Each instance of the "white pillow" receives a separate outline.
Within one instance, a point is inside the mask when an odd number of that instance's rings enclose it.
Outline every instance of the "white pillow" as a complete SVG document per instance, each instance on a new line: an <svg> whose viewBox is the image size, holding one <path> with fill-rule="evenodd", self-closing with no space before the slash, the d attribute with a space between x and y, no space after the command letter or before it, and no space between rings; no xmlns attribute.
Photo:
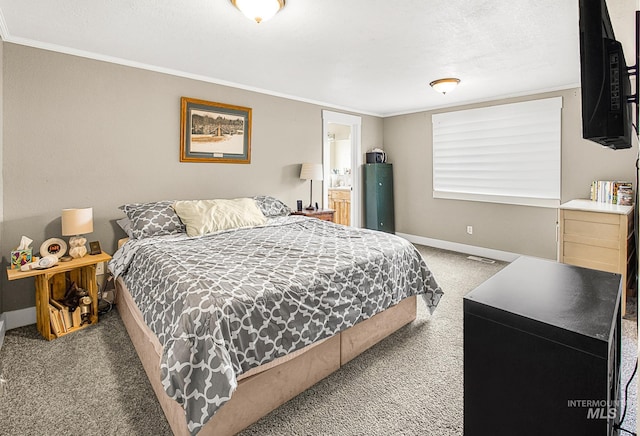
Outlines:
<svg viewBox="0 0 640 436"><path fill-rule="evenodd" d="M175 201L173 207L180 219L185 224L188 236L199 236L223 230L256 226L266 224L266 219L254 200L250 198L239 198L237 199L197 200L185 201Z"/></svg>

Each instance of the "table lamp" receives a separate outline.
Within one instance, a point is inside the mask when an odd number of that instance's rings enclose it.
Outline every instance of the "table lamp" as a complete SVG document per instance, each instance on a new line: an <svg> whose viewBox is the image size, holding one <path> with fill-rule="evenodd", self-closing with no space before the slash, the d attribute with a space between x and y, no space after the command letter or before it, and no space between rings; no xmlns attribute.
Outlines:
<svg viewBox="0 0 640 436"><path fill-rule="evenodd" d="M308 210L312 210L316 208L313 206L312 197L312 184L313 180L323 180L323 175L322 164L303 163L301 168L300 175L300 179L306 180L310 180L310 202L308 207L305 208Z"/></svg>
<svg viewBox="0 0 640 436"><path fill-rule="evenodd" d="M69 255L74 258L79 258L84 256L87 252L86 244L87 240L82 235L93 232L93 212L92 208L83 208L79 209L63 209L61 218L62 226L62 236L72 236L69 240Z"/></svg>

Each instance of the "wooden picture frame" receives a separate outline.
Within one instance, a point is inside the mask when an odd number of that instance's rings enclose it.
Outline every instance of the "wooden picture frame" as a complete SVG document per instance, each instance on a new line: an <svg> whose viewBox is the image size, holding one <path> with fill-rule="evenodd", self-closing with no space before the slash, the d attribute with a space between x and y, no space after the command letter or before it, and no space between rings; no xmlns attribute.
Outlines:
<svg viewBox="0 0 640 436"><path fill-rule="evenodd" d="M102 252L101 247L99 241L93 241L89 243L90 249L89 255L95 255L103 253Z"/></svg>
<svg viewBox="0 0 640 436"><path fill-rule="evenodd" d="M209 162L250 164L251 140L251 108L231 105L221 103L182 97L181 102L181 123L180 162Z"/></svg>

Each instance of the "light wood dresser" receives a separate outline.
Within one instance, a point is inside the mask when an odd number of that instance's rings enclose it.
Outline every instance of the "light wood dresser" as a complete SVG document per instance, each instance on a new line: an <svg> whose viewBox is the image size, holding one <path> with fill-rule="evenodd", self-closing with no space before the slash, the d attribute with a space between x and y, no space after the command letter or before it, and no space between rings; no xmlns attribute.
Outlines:
<svg viewBox="0 0 640 436"><path fill-rule="evenodd" d="M351 193L351 189L339 188L338 189L332 188L328 188L328 202L329 208L335 210L335 215L334 222L345 225L350 225Z"/></svg>
<svg viewBox="0 0 640 436"><path fill-rule="evenodd" d="M559 211L559 262L605 271L622 274L622 316L626 311L626 300L627 292L632 292L636 283L637 266L634 230L634 207L602 203L586 200L573 200L561 205Z"/></svg>

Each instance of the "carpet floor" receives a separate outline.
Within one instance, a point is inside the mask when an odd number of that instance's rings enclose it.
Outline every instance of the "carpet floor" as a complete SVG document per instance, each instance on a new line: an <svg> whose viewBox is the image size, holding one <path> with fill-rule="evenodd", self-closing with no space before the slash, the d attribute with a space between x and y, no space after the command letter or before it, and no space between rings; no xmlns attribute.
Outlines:
<svg viewBox="0 0 640 436"><path fill-rule="evenodd" d="M503 261L490 264L468 259L463 254L419 246L420 251L445 293L435 313L430 316L419 298L417 319L358 357L339 370L244 430L240 435L462 435L463 417L463 354L462 297L506 265ZM7 382L5 392L0 391L0 435L171 435L170 430L117 311L113 311L101 317L98 325L50 342L41 339L34 325L8 331L0 355L0 373ZM636 319L623 319L623 388L631 375L636 360L637 346ZM622 427L635 430L637 392L635 376L629 388L627 415Z"/></svg>

